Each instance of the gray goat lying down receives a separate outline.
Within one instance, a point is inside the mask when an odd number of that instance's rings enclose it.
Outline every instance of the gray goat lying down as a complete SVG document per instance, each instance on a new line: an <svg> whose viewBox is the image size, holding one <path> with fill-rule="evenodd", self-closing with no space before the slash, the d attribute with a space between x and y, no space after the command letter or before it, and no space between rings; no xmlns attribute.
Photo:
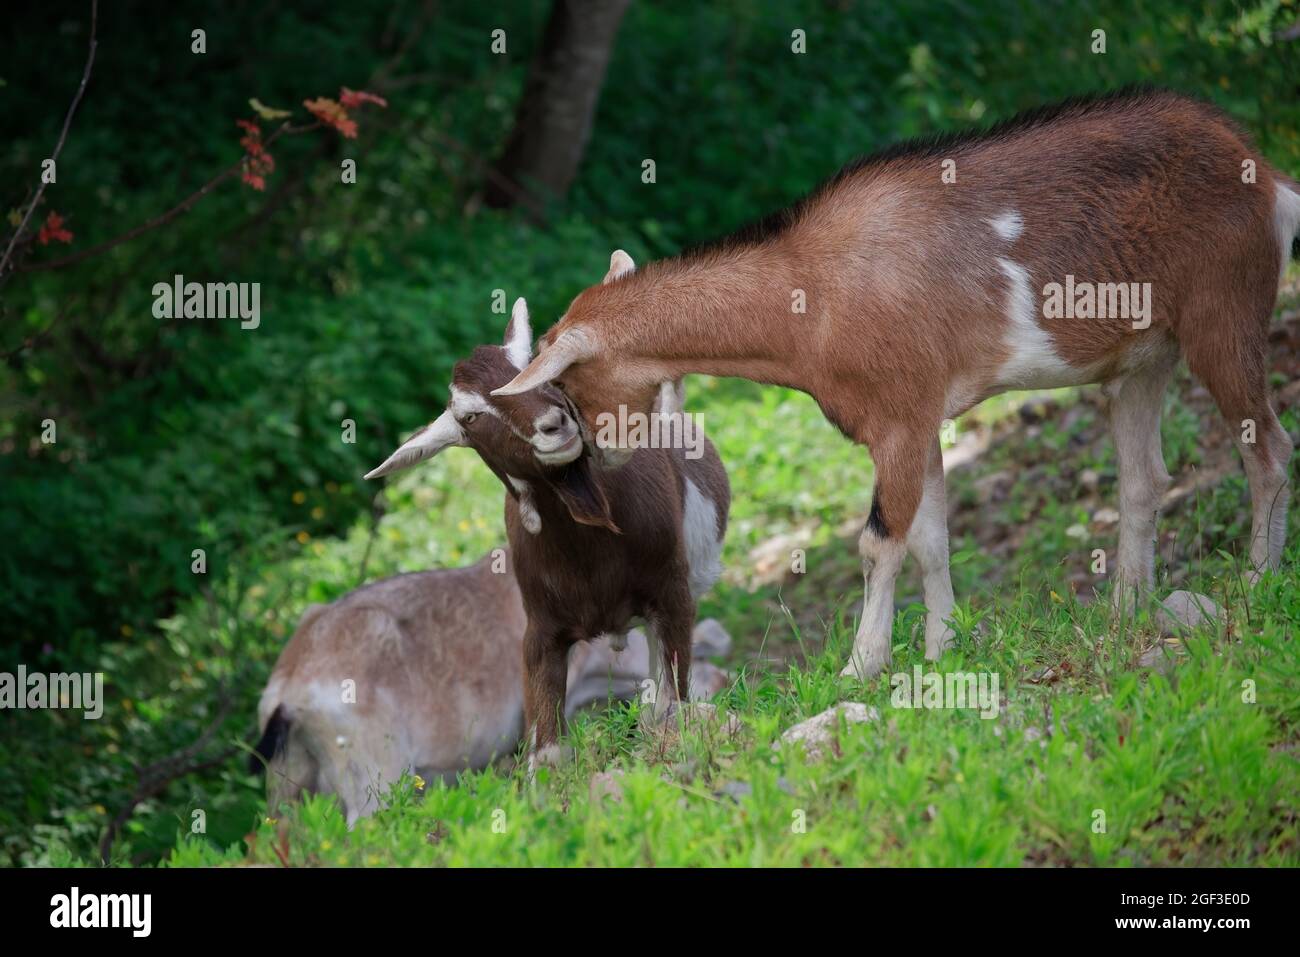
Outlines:
<svg viewBox="0 0 1300 957"><path fill-rule="evenodd" d="M467 567L402 574L360 587L330 604L309 607L276 664L260 702L256 767L265 766L271 811L303 792L338 795L349 825L380 808L385 790L407 770L430 780L453 778L458 771L482 768L517 751L523 738L524 712L522 662L526 617L512 563L504 552ZM617 653L606 639L574 645L568 659L566 718L585 708L635 696L651 671L646 636L636 629L626 636L626 649ZM703 659L728 653L730 639L714 621L696 627L690 692L693 699L708 698L727 684L726 674Z"/></svg>

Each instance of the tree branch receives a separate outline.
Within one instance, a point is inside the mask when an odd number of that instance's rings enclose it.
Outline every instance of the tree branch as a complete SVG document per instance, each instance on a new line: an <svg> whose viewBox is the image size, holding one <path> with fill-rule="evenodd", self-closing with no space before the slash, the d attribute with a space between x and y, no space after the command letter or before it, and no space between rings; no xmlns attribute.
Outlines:
<svg viewBox="0 0 1300 957"><path fill-rule="evenodd" d="M244 161L242 157L239 161L221 172L175 206L163 213L115 237L87 249L57 259L31 264L23 264L18 271L26 272L55 269L74 264L97 255L165 224L187 211L201 199L222 183L240 171ZM316 130L322 125L318 122L294 128L287 121L274 131L265 141L264 145L269 146L283 134L297 135Z"/></svg>
<svg viewBox="0 0 1300 957"><path fill-rule="evenodd" d="M51 157L56 163L67 137L72 119L87 87L95 57L97 42L97 18L98 0L91 0L92 14L88 55L81 81L70 105L56 146ZM39 187L22 220L10 241L0 262L0 277L4 276L5 269L11 258L15 245L27 226L33 212L39 203L47 185L43 177Z"/></svg>

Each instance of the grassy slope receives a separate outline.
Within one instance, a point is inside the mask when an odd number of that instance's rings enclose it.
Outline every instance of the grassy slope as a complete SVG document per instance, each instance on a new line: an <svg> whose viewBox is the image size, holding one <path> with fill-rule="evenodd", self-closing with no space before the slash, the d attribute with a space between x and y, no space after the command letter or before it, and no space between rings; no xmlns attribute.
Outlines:
<svg viewBox="0 0 1300 957"><path fill-rule="evenodd" d="M1163 644L1145 617L1119 619L1087 598L1092 548L1114 549L1114 524L1097 508L1114 504L1114 465L1092 389L1048 407L1041 418L989 414L960 428L993 427L998 434L985 457L950 476L960 641L939 667L997 673L1004 697L998 717L986 721L971 711L914 711L892 707L886 679L861 685L839 677L859 600L854 548L832 530L867 501L866 454L839 438L804 396L708 380L694 382L691 396L727 461L738 494L728 546L728 577L704 606L737 636L736 683L719 701L744 722L739 737L689 729L676 745L644 738L635 730L635 705L580 719L571 734L578 760L530 786L509 769L466 775L456 787L399 782L390 809L348 834L330 799L315 799L274 822L263 819L247 848L182 834L170 861L174 865L251 861L354 865L401 864L1300 864L1294 796L1299 780L1295 726L1300 713L1300 662L1293 643L1300 614L1300 521L1293 510L1285 568L1247 595L1240 590L1233 553L1245 534L1246 491L1239 473L1180 501L1162 523L1163 591L1182 586L1208 593L1230 609L1231 623ZM499 487L470 453L454 452L396 484L370 556L371 574L467 561L497 543ZM273 572L257 613L282 634L306 601L327 599L351 586L368 535L360 525L345 543L309 543L302 557ZM1196 388L1184 378L1168 400L1164 444L1176 481L1208 469L1229 442ZM772 744L786 727L845 699L877 706L883 719L842 732L837 755L818 764ZM751 549L766 539L807 528L807 575L752 589ZM920 607L905 600L895 628L895 670L921 664ZM617 797L591 797L592 774L618 769ZM1275 366L1293 382L1294 343L1279 336ZM1294 390L1281 392L1284 424L1300 432Z"/></svg>

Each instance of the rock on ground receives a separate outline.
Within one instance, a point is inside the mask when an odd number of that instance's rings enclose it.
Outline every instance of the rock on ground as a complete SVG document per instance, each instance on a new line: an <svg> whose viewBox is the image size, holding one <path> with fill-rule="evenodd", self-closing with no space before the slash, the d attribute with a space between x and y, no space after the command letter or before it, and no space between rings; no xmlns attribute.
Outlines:
<svg viewBox="0 0 1300 957"><path fill-rule="evenodd" d="M862 723L880 720L878 709L858 702L842 702L821 713L795 725L785 731L779 742L774 742L774 748L782 744L803 743L807 758L818 761L826 752L839 753L838 735L841 719L847 724Z"/></svg>
<svg viewBox="0 0 1300 957"><path fill-rule="evenodd" d="M1159 604L1156 613L1157 622L1165 634L1173 634L1185 629L1195 628L1207 622L1214 622L1222 619L1223 613L1217 604L1206 596L1185 590L1179 590L1173 592Z"/></svg>

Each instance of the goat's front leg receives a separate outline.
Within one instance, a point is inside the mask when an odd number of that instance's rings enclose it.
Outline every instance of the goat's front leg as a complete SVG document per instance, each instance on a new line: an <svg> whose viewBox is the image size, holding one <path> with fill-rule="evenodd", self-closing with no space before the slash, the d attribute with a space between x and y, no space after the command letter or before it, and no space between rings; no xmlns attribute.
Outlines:
<svg viewBox="0 0 1300 957"><path fill-rule="evenodd" d="M537 627L530 620L523 646L525 733L530 742L529 765L530 772L540 765L556 763L562 754L557 740L562 732L567 680L567 649L553 630Z"/></svg>
<svg viewBox="0 0 1300 957"><path fill-rule="evenodd" d="M690 671L692 656L692 637L695 614L695 603L683 578L680 587L672 586L660 599L646 627L652 699L650 708L643 707L642 715L656 724L667 715L675 703L688 700Z"/></svg>
<svg viewBox="0 0 1300 957"><path fill-rule="evenodd" d="M885 669L891 659L891 641L894 612L894 584L907 550L908 535L923 495L930 443L929 436L918 434L894 434L875 444L873 450L877 474L870 517L858 542L864 570L864 606L849 662L840 674L861 679L873 677Z"/></svg>

